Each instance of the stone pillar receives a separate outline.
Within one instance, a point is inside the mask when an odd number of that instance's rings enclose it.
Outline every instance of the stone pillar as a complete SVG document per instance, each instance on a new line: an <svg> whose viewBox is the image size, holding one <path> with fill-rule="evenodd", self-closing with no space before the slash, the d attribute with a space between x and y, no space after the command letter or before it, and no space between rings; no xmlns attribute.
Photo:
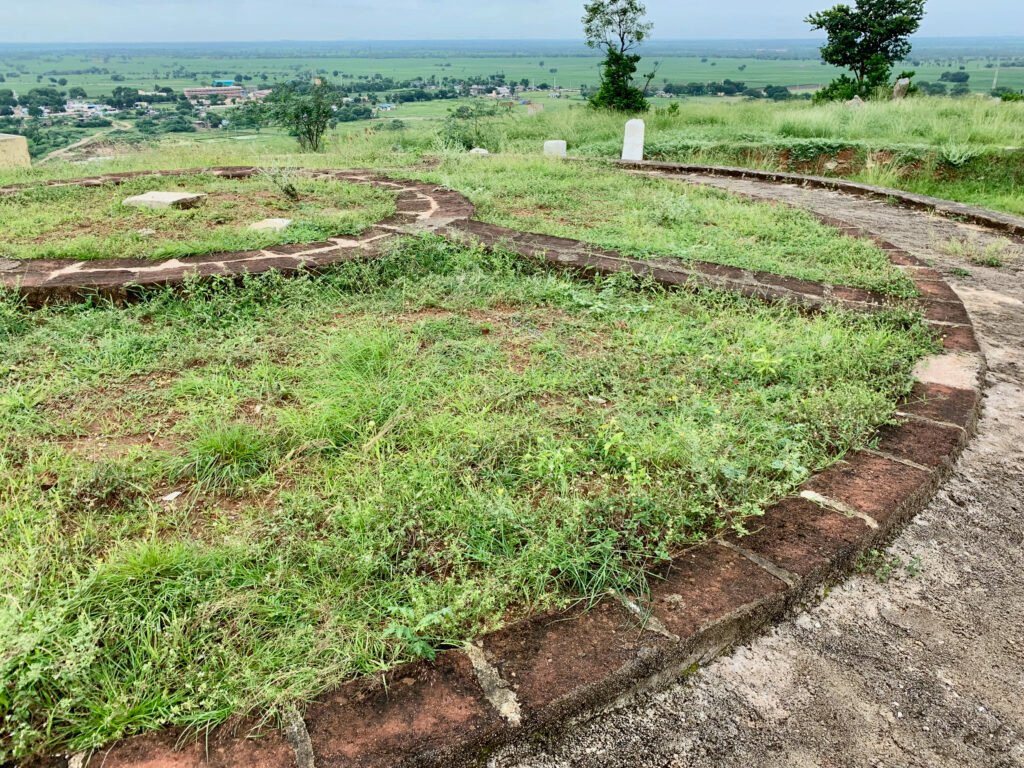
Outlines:
<svg viewBox="0 0 1024 768"><path fill-rule="evenodd" d="M621 159L628 161L643 161L644 147L645 124L642 119L630 119L625 126L625 133L623 149Z"/></svg>
<svg viewBox="0 0 1024 768"><path fill-rule="evenodd" d="M567 155L567 144L565 140L549 140L544 142L543 149L544 155L565 158Z"/></svg>
<svg viewBox="0 0 1024 768"><path fill-rule="evenodd" d="M8 134L0 134L0 168L30 168L31 164L26 138L20 135Z"/></svg>

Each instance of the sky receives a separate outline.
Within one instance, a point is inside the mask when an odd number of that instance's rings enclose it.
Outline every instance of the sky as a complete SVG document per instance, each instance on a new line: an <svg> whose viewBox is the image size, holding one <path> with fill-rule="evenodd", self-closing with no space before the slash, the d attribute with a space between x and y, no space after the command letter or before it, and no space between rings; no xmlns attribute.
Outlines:
<svg viewBox="0 0 1024 768"><path fill-rule="evenodd" d="M51 0L0 0L0 43L85 42L177 42L309 40L573 39L580 35L581 0L286 0ZM802 20L809 13L835 4L838 0L647 0L648 17L654 24L654 39L797 39L811 36ZM920 36L976 36L1024 34L1024 6L1017 0L928 0Z"/></svg>

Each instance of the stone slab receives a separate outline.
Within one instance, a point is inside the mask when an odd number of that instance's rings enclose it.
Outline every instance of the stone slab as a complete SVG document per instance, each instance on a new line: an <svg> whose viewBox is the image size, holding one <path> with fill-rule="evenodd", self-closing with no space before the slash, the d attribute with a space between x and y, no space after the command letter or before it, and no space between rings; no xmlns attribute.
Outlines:
<svg viewBox="0 0 1024 768"><path fill-rule="evenodd" d="M565 140L549 140L544 142L543 149L544 155L549 156L564 158L567 156L567 144Z"/></svg>
<svg viewBox="0 0 1024 768"><path fill-rule="evenodd" d="M0 168L31 168L31 161L26 137L20 135L0 133Z"/></svg>
<svg viewBox="0 0 1024 768"><path fill-rule="evenodd" d="M287 218L268 218L250 224L249 229L259 231L281 232L285 230L293 221Z"/></svg>
<svg viewBox="0 0 1024 768"><path fill-rule="evenodd" d="M643 161L645 137L645 124L643 120L639 119L632 119L626 122L623 148L621 158L622 161Z"/></svg>
<svg viewBox="0 0 1024 768"><path fill-rule="evenodd" d="M154 209L190 209L201 205L208 196L204 193L179 192L165 191L151 191L146 193L126 198L122 203L127 206Z"/></svg>

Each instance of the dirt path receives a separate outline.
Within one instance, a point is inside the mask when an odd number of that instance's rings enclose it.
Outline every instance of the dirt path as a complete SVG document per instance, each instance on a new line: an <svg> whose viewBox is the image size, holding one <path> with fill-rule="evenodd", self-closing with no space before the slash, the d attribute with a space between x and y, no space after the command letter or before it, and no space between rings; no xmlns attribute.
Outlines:
<svg viewBox="0 0 1024 768"><path fill-rule="evenodd" d="M59 159L69 159L75 151L109 137L113 132L128 130L131 128L131 124L123 121L113 121L112 126L90 135L70 145L53 151L42 158L39 162L41 163Z"/></svg>
<svg viewBox="0 0 1024 768"><path fill-rule="evenodd" d="M894 542L889 552L918 575L899 565L886 584L871 573L855 577L837 588L819 605L660 693L643 695L619 709L576 725L549 743L500 752L489 761L490 768L678 768L682 766L852 766L952 768L1024 766L1024 247L972 226L839 193L715 177L687 179L743 193L799 204L865 227L939 268L969 309L989 363L988 388L978 435L932 503ZM977 266L957 252L996 255L1006 264L999 269Z"/></svg>

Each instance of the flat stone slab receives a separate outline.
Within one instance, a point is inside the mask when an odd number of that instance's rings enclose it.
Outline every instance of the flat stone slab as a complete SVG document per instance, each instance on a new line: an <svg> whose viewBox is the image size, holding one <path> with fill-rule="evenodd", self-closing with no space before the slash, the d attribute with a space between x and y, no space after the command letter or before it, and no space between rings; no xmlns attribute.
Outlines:
<svg viewBox="0 0 1024 768"><path fill-rule="evenodd" d="M279 232L285 230L293 221L287 218L268 218L257 222L252 223L248 229L259 231L266 231Z"/></svg>
<svg viewBox="0 0 1024 768"><path fill-rule="evenodd" d="M190 209L201 205L208 196L204 193L153 191L124 199L123 204L127 206L155 209Z"/></svg>

